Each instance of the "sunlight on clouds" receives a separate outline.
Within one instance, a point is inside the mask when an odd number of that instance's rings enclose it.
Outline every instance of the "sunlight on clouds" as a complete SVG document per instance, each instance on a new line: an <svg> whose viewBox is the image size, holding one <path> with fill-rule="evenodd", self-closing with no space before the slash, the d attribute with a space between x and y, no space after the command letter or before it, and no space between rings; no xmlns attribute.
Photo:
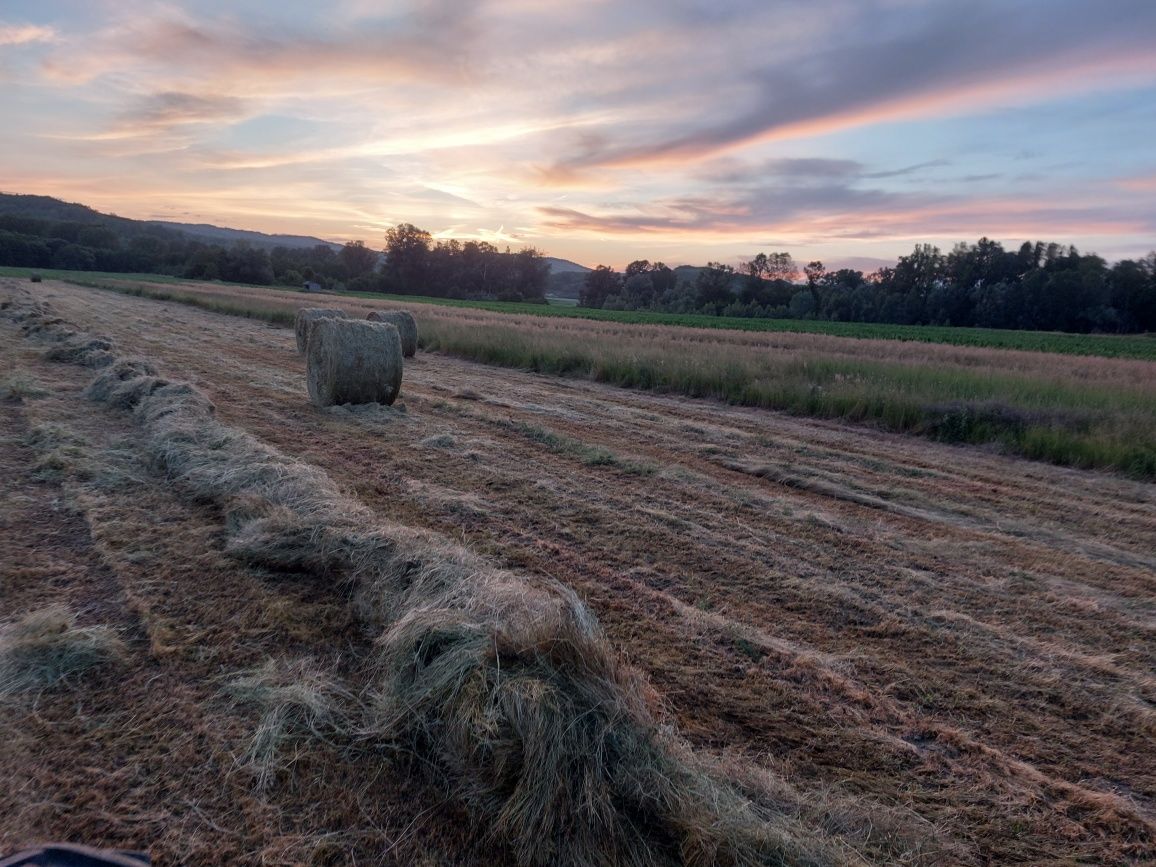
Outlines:
<svg viewBox="0 0 1156 867"><path fill-rule="evenodd" d="M0 108L13 122L0 147L8 184L137 216L171 208L208 222L379 243L392 222L413 222L440 237L534 244L590 262L660 250L668 260L700 262L729 251L792 242L831 258L863 252L895 255L912 241L999 233L1118 245L1154 229L1156 207L1149 203L1156 163L1141 145L1156 135L1156 119L1135 109L1156 90L1156 57L1143 33L1156 27L1156 5L1120 0L1115 18L1076 0L1025 0L976 4L964 15L948 0L862 4L843 0L780 3L649 0L564 5L537 0L415 0L394 5L350 0L319 7L190 1L179 4L92 4L73 17L35 14L36 24L0 24L0 46L40 45L13 65L20 85L0 94ZM1014 151L1030 154L1012 166L1009 116L1039 108L1040 127ZM1095 139L1114 160L1121 179L1094 186L1085 153ZM968 120L968 141L921 138L910 131L952 117ZM1108 93L1119 100L1115 115L1102 102ZM856 136L887 143L871 149Z"/></svg>
<svg viewBox="0 0 1156 867"><path fill-rule="evenodd" d="M55 41L57 37L56 31L50 27L31 25L8 25L0 24L0 46L14 46L35 43L49 43Z"/></svg>

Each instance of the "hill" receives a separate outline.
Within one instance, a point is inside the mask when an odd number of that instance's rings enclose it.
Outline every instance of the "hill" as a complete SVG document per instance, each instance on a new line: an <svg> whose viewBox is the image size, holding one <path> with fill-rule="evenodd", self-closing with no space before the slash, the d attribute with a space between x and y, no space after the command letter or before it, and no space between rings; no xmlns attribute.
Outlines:
<svg viewBox="0 0 1156 867"><path fill-rule="evenodd" d="M546 263L550 265L552 274L571 273L579 273L584 274L594 269L569 260L546 256L544 259Z"/></svg>
<svg viewBox="0 0 1156 867"><path fill-rule="evenodd" d="M230 244L243 240L254 246L269 249L279 246L293 248L311 248L320 244L338 251L341 245L311 236L272 234L205 224L192 224L157 220L142 221L100 212L81 204L68 202L46 196L0 193L0 215L38 220L46 220L106 226L122 233L139 234L151 226L181 233L195 239L218 244Z"/></svg>

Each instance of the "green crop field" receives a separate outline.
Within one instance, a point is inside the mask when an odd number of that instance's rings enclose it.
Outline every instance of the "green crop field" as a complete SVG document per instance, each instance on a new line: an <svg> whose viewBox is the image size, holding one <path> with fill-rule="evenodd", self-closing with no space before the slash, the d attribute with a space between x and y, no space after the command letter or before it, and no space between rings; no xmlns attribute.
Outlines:
<svg viewBox="0 0 1156 867"><path fill-rule="evenodd" d="M810 333L860 339L907 341L1104 357L1156 360L1156 335L1108 335L931 326L909 326L892 324L728 317L697 314L677 314L642 311L621 311L586 308L573 305L461 300L375 293L341 293L349 295L409 303L424 303L480 309L497 312L578 318L625 324L646 324L759 332Z"/></svg>

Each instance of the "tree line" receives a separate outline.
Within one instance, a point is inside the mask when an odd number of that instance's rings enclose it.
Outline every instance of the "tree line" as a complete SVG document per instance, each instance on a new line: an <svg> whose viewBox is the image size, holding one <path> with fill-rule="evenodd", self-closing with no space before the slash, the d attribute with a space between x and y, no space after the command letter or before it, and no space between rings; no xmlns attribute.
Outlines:
<svg viewBox="0 0 1156 867"><path fill-rule="evenodd" d="M910 255L900 257L895 265L868 274L852 269L827 270L818 260L799 268L788 252L760 254L739 267L713 262L700 269L677 269L694 277L682 277L664 264L638 260L627 266L623 274L602 265L587 274L578 302L589 307L736 316L1089 332L1156 332L1156 252L1138 260L1123 260L1110 267L1100 256L1080 254L1075 247L1043 242L1025 243L1013 252L983 237L976 244L960 243L946 255L933 245L918 244Z"/></svg>
<svg viewBox="0 0 1156 867"><path fill-rule="evenodd" d="M818 261L799 267L788 252L761 253L739 267L713 262L702 268L672 267L639 259L620 272L603 265L586 274L578 302L586 307L738 316L1091 332L1156 332L1156 254L1108 265L1102 257L1056 243L1025 243L1014 251L984 237L974 244L960 243L947 253L924 243L889 267L868 274L852 269L828 270ZM426 231L404 222L387 231L382 252L358 243L265 249L244 241L226 245L156 224L113 218L100 222L0 213L0 265L129 273L156 273L184 278L298 287L311 281L330 291L370 291L454 298L544 302L551 270L539 251L530 248L515 252L481 241L436 240Z"/></svg>
<svg viewBox="0 0 1156 867"><path fill-rule="evenodd" d="M47 219L9 214L0 216L0 265L34 268L125 273L154 273L190 279L299 287L309 281L328 291L366 291L476 299L544 302L550 268L538 250L504 251L487 242L447 240L434 243L430 233L405 223L387 231L385 251L377 251L356 240L338 248L325 244L302 247L276 246L269 250L241 240L231 244L214 243L165 226L126 220L104 223Z"/></svg>

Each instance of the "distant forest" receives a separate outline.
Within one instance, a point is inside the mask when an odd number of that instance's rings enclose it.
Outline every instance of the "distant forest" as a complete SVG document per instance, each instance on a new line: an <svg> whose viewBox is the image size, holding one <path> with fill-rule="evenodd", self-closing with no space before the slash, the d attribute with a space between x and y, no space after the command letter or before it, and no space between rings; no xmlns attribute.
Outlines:
<svg viewBox="0 0 1156 867"><path fill-rule="evenodd" d="M128 220L44 197L0 195L0 265L126 273L156 273L184 278L299 287L311 281L330 291L367 291L455 298L543 302L551 286L576 288L580 305L596 308L758 317L1111 333L1156 331L1156 254L1108 265L1103 258L1055 243L1025 243L1014 252L987 238L943 252L924 243L889 267L868 274L852 269L827 270L820 261L799 267L787 252L758 255L738 268L721 263L671 269L661 262L634 261L621 273L605 265L588 272L551 275L549 262L534 248L513 252L479 241L438 240L409 223L388 230L382 252L355 241L341 246L296 237L293 244L276 244L277 236L235 232L243 241L222 242L233 231L199 226L186 231L165 224Z"/></svg>
<svg viewBox="0 0 1156 867"><path fill-rule="evenodd" d="M544 303L551 268L540 253L532 248L513 253L484 242L440 241L434 244L429 233L405 223L389 230L385 255L358 241L339 246L326 243L275 245L276 237L236 232L257 239L222 242L213 237L180 230L164 224L115 217L45 197L0 195L0 265L37 268L124 273L154 273L190 279L301 287L311 281L328 291L365 291ZM199 227L222 235L230 230Z"/></svg>
<svg viewBox="0 0 1156 867"><path fill-rule="evenodd" d="M800 269L788 253L760 254L740 268L714 262L698 270L693 279L677 279L677 272L662 264L639 260L628 265L623 274L603 265L586 274L579 300L583 306L613 309L706 313L715 315L1084 332L1156 332L1156 252L1138 260L1123 260L1110 267L1100 256L1080 254L1075 248L1051 243L1025 243L1016 251L1007 251L999 243L983 237L975 244L960 243L947 255L932 245L917 245L910 255L900 257L896 265L867 274L851 269L828 270L817 260Z"/></svg>

